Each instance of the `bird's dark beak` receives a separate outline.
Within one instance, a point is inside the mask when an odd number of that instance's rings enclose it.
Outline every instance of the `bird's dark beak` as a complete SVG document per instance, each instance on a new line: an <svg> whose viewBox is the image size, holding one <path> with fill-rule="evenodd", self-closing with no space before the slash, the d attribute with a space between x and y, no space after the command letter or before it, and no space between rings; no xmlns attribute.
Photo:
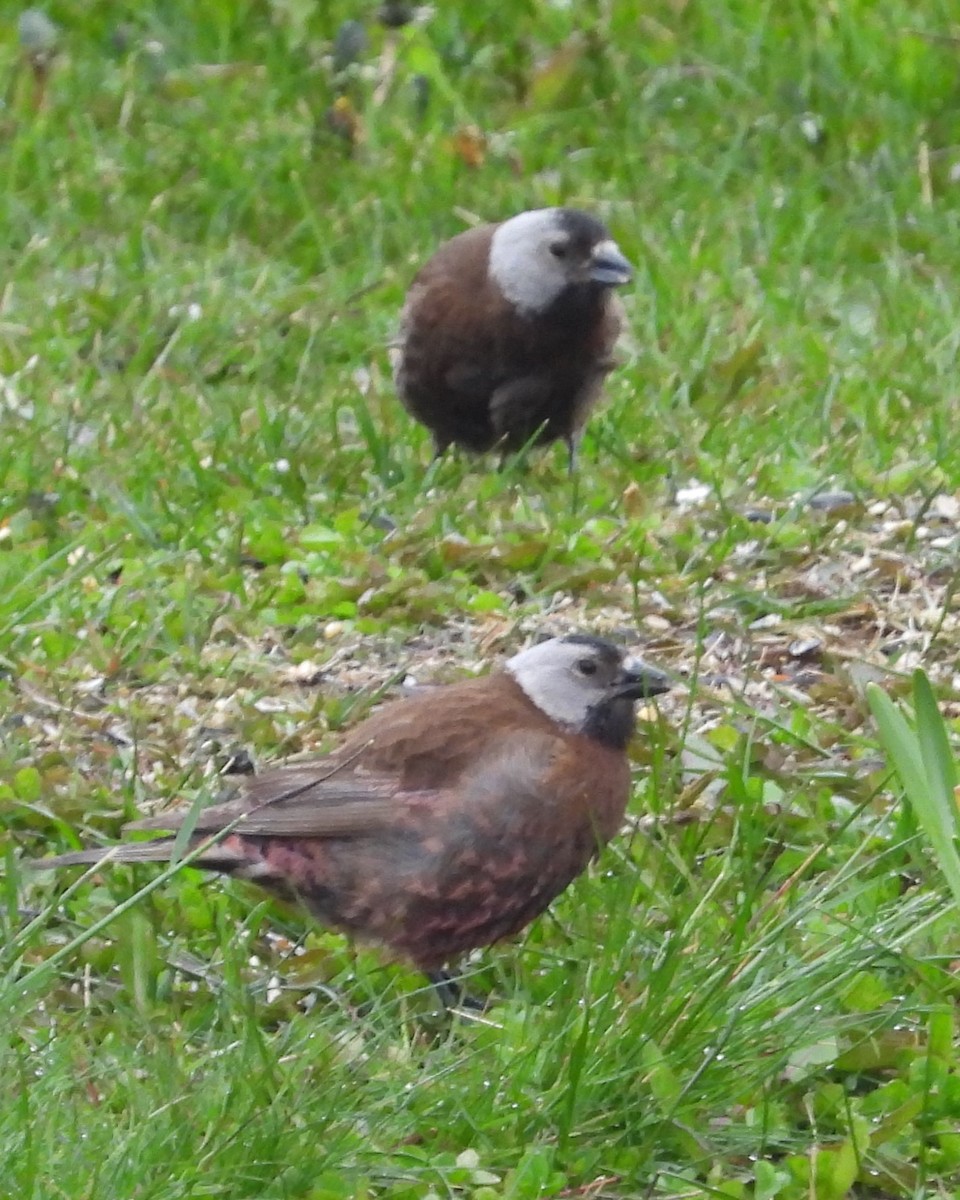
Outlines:
<svg viewBox="0 0 960 1200"><path fill-rule="evenodd" d="M610 692L611 696L628 698L637 700L650 698L668 691L674 686L667 675L638 659L632 659L624 662L619 678L611 685Z"/></svg>
<svg viewBox="0 0 960 1200"><path fill-rule="evenodd" d="M624 256L615 242L611 240L606 240L595 245L592 253L588 270L590 280L609 286L623 285L633 278L633 267Z"/></svg>

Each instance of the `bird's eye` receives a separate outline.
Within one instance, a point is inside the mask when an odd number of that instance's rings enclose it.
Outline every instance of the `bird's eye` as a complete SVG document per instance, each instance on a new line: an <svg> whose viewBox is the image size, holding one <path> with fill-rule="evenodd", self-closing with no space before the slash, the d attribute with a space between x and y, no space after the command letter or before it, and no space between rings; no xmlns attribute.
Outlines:
<svg viewBox="0 0 960 1200"><path fill-rule="evenodd" d="M585 658L577 661L577 668L581 674L591 676L595 674L597 670L597 664L593 659Z"/></svg>
<svg viewBox="0 0 960 1200"><path fill-rule="evenodd" d="M564 242L558 242L550 245L549 249L551 254L558 259L562 259L566 257L568 252L568 245Z"/></svg>

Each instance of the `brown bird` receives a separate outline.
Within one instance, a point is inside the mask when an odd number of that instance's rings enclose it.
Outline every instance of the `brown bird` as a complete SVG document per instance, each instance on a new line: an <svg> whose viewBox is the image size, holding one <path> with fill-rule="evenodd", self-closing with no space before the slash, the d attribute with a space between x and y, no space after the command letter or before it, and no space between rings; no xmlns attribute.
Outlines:
<svg viewBox="0 0 960 1200"><path fill-rule="evenodd" d="M331 755L275 767L245 781L240 798L202 811L190 840L193 847L240 818L234 829L200 855L193 864L254 882L284 900L298 902L318 921L408 958L440 986L447 978L441 968L452 959L521 930L559 895L620 826L630 792L630 769L625 751L635 725L635 701L667 690L667 677L598 637L574 635L545 641L510 658L501 672L420 692L388 704L361 723ZM38 869L94 864L109 855L112 862L169 861L175 839L165 839L73 852L29 864ZM177 830L185 816L176 812L127 825L132 830Z"/></svg>
<svg viewBox="0 0 960 1200"><path fill-rule="evenodd" d="M527 445L563 440L569 449L571 470L583 427L601 395L603 381L614 365L613 351L622 323L622 307L612 290L632 279L632 268L603 224L591 215L569 207L526 211L501 223L484 225L464 232L445 242L414 278L402 311L394 377L400 400L411 415L431 431L437 456L453 443L474 452L519 450Z"/></svg>

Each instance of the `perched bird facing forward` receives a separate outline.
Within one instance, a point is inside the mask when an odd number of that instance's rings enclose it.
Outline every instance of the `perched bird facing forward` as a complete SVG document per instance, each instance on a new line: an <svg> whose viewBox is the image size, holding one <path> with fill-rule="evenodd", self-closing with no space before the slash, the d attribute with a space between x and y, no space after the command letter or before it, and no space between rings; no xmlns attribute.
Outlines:
<svg viewBox="0 0 960 1200"><path fill-rule="evenodd" d="M430 430L438 456L452 443L474 452L518 450L529 443L542 444L562 439L569 449L572 468L581 431L600 397L604 379L614 365L613 349L621 327L622 308L612 289L631 280L633 270L604 225L591 215L569 207L526 211L501 223L484 225L461 233L443 244L415 276L403 309L394 376L400 400L411 415Z"/></svg>
<svg viewBox="0 0 960 1200"><path fill-rule="evenodd" d="M620 825L631 788L626 746L634 728L635 700L667 691L666 677L598 637L576 635L548 640L510 657L501 672L426 690L386 705L362 722L331 755L272 768L246 781L239 799L201 811L191 842L194 846L240 817L235 829L202 853L193 864L252 881L285 900L298 902L320 922L386 947L442 983L445 962L521 930L567 887ZM168 861L175 839L170 838L74 852L30 864L41 869L97 863L106 856L118 862ZM128 825L136 830L177 830L185 816L176 812Z"/></svg>

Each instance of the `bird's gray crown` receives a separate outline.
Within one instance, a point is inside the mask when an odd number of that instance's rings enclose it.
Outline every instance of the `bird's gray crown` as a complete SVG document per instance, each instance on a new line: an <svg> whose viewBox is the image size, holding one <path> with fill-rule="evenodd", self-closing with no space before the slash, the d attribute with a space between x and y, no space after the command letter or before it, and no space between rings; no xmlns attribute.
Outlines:
<svg viewBox="0 0 960 1200"><path fill-rule="evenodd" d="M497 226L491 241L488 272L505 297L521 312L540 313L550 308L569 287L607 288L627 282L632 276L631 268L601 221L576 209L546 208L520 213Z"/></svg>

